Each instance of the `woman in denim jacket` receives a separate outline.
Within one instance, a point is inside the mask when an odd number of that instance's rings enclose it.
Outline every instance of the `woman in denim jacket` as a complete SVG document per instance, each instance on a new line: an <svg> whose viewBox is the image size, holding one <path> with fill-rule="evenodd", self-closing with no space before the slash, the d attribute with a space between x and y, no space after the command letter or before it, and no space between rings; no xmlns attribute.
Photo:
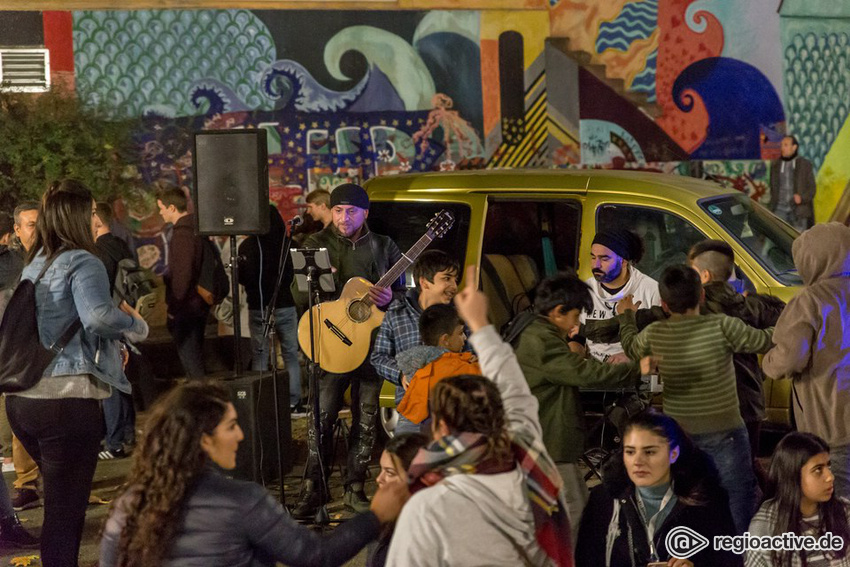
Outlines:
<svg viewBox="0 0 850 567"><path fill-rule="evenodd" d="M14 432L41 469L45 499L45 512L42 532L41 555L43 564L50 566L76 566L88 499L104 429L99 400L109 397L112 387L130 393L130 386L123 372L118 340L141 341L147 337L148 326L135 311L124 303L120 309L112 303L105 266L94 254L93 230L95 203L89 190L79 182L66 180L52 184L43 197L37 223L35 241L29 252L22 278L35 280L49 261L48 267L36 285L36 313L42 345L52 345L79 316L82 326L48 367L38 384L30 389L7 397L7 412Z"/></svg>

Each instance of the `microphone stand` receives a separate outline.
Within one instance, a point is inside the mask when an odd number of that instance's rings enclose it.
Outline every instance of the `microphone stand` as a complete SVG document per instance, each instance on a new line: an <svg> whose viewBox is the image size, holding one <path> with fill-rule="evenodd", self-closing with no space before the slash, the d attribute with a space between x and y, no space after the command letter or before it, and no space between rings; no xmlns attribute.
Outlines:
<svg viewBox="0 0 850 567"><path fill-rule="evenodd" d="M272 359L272 379L274 406L278 473L280 485L280 504L285 507L285 496L284 473L280 427L280 420L281 416L278 389L278 377L277 354L275 348L273 325L272 321L277 300L288 264L287 262L288 256L287 252L292 243L292 229L295 223L289 221L289 229L285 232L279 258L279 270L273 293L265 314L262 340L269 339L269 346Z"/></svg>

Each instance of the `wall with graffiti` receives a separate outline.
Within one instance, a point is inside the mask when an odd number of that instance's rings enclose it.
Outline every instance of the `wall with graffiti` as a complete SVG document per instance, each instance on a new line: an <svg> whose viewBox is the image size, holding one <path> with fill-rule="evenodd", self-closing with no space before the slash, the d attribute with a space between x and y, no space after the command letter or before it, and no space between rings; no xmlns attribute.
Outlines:
<svg viewBox="0 0 850 567"><path fill-rule="evenodd" d="M163 10L66 12L72 20L66 45L72 51L75 88L82 101L107 108L113 118L143 117L136 172L127 177L141 192L133 207L140 217L145 189L160 179L186 186L191 183L191 131L206 128L260 127L268 130L271 195L288 215L305 192L351 180L408 172L495 167L547 167L558 166L637 167L649 163L703 161L705 173L715 166L758 199L767 181L766 160L778 158L780 138L788 131L799 136L801 154L812 159L819 173L818 219L828 218L850 177L847 161L850 77L849 10L829 0L786 0L779 11L779 0L547 0L513 10L488 9L470 0L468 10Z"/></svg>

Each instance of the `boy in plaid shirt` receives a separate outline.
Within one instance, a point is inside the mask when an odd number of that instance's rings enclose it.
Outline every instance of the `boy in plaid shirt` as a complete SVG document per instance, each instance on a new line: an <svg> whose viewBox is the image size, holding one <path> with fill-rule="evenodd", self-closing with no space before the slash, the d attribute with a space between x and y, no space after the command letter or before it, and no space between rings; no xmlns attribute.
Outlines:
<svg viewBox="0 0 850 567"><path fill-rule="evenodd" d="M397 405L403 397L411 376L403 376L396 361L396 355L412 347L421 345L419 329L419 319L425 309L436 304L449 304L457 292L457 287L460 274L458 262L447 254L439 250L428 250L421 254L413 266L413 274L416 288L408 291L401 299L394 300L387 310L383 321L378 331L371 355L370 361L379 375L396 386L395 400ZM419 431L419 427L400 415L395 431L399 433Z"/></svg>

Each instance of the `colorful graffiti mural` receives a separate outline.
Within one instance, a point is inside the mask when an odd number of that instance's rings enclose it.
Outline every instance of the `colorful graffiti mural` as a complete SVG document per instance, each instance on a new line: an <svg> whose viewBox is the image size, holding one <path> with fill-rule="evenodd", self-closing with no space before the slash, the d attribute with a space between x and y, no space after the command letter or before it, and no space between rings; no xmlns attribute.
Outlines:
<svg viewBox="0 0 850 567"><path fill-rule="evenodd" d="M72 12L72 42L44 41L71 47L77 92L85 102L107 108L115 118L143 116L145 126L139 134L139 184L162 179L189 183L187 132L197 128L260 127L268 129L272 192L289 211L288 196L348 180L418 171L497 167L543 167L585 163L599 166L684 161L758 164L777 157L779 141L787 130L799 136L802 151L818 168L826 165L850 112L850 35L846 31L850 10L827 0L785 0L779 13L774 2L731 3L725 0L552 0L526 3L524 9L490 9L470 1L468 10L121 10ZM761 197L756 184L747 191Z"/></svg>

